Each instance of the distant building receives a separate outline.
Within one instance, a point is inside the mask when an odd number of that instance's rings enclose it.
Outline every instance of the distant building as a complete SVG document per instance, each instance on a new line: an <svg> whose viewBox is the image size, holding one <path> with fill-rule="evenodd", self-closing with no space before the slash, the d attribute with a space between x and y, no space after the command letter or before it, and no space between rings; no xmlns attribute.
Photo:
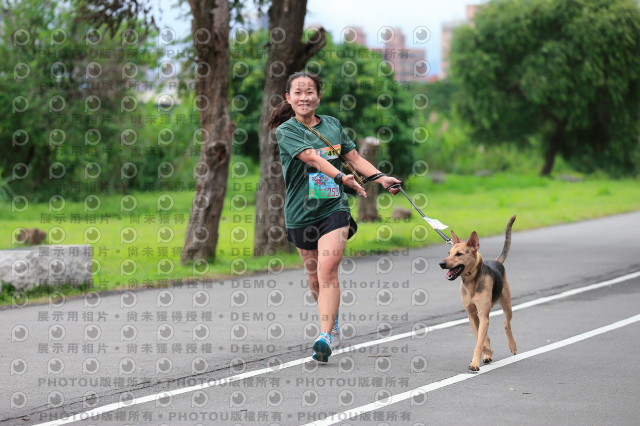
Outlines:
<svg viewBox="0 0 640 426"><path fill-rule="evenodd" d="M448 77L450 63L449 56L451 45L451 39L454 30L462 25L473 23L471 22L478 11L483 5L466 5L466 19L462 20L446 22L442 24L441 49L441 61L439 78L444 79Z"/></svg>
<svg viewBox="0 0 640 426"><path fill-rule="evenodd" d="M345 42L352 43L358 45L366 46L367 44L366 35L361 27L346 27L343 31L341 35L341 42Z"/></svg>
<svg viewBox="0 0 640 426"><path fill-rule="evenodd" d="M426 59L426 51L423 49L408 48L405 43L405 37L400 28L385 27L380 30L378 34L378 40L385 46L382 48L369 48L369 50L380 54L383 58L395 72L395 80L399 82L424 82L429 81L429 77L430 67ZM343 42L366 46L367 36L360 27L346 27L340 36L340 42Z"/></svg>

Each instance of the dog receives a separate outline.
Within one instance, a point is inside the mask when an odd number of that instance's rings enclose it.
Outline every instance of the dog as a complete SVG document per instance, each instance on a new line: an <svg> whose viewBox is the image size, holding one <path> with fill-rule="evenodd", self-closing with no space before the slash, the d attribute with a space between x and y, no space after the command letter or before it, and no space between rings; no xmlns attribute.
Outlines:
<svg viewBox="0 0 640 426"><path fill-rule="evenodd" d="M462 303L468 315L470 323L476 338L476 344L469 370L479 371L481 354L484 354L483 361L487 363L491 362L493 353L488 335L490 309L498 302L504 311L505 319L505 329L508 340L509 349L515 356L517 348L511 329L512 309L510 288L503 263L506 259L511 243L511 229L517 215L513 215L506 226L504 246L501 253L495 261L491 260L484 261L479 251L479 239L477 234L474 230L466 243L460 240L452 230L451 235L453 245L449 252L449 256L439 263L440 267L447 270L446 279L452 281L461 276L462 280L460 288Z"/></svg>

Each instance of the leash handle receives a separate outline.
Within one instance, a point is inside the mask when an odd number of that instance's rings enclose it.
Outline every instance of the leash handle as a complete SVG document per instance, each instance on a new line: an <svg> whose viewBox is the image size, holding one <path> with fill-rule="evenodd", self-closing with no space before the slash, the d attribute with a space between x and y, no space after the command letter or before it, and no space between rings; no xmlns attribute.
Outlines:
<svg viewBox="0 0 640 426"><path fill-rule="evenodd" d="M426 221L427 217L416 205L413 201L404 190L401 183L391 184L387 189L389 191L390 189L397 188L400 190L409 201L411 204L418 212L421 216ZM447 244L453 245L452 240L439 230L432 225L432 227L444 240Z"/></svg>

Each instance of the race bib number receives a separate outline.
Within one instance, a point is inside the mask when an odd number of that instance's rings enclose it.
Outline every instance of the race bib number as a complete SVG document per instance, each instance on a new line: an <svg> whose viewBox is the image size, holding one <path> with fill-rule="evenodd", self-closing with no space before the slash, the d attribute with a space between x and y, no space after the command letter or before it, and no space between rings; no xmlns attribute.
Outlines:
<svg viewBox="0 0 640 426"><path fill-rule="evenodd" d="M339 143L338 145L334 145L335 151L328 147L321 148L316 150L318 154L319 155L326 160L331 160L339 158L339 155L341 151L341 146Z"/></svg>
<svg viewBox="0 0 640 426"><path fill-rule="evenodd" d="M322 173L311 173L309 176L309 198L315 199L340 198L340 190L338 184L333 179Z"/></svg>

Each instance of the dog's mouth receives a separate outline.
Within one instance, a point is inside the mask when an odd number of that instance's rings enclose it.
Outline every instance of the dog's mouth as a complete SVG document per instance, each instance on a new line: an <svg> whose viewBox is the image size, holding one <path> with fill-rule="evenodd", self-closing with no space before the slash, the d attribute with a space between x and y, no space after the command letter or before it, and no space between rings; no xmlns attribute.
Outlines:
<svg viewBox="0 0 640 426"><path fill-rule="evenodd" d="M459 277L462 273L464 269L464 265L459 265L449 270L448 270L445 276L447 280L451 280L450 281L454 280Z"/></svg>

